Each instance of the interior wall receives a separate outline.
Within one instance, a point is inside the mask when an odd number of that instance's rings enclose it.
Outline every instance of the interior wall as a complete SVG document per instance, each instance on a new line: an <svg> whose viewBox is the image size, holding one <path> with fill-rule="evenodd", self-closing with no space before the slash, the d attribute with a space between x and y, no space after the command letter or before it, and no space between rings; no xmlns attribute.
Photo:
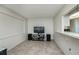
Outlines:
<svg viewBox="0 0 79 59"><path fill-rule="evenodd" d="M79 41L77 39L74 38L73 39L69 38L69 36L64 36L63 35L61 37L58 36L58 37L57 37L57 34L56 37L54 38L56 42L58 45L62 49L63 52L65 52L65 54L79 54L74 52L75 50L76 52L79 51L77 49L79 49L79 47L75 45L79 45L79 43L78 43ZM76 6L75 4L65 5L61 11L58 13L58 15L55 17L55 19L54 19L54 36L56 32L61 32L62 33L62 26L63 26L62 20L64 20L62 19L63 15L64 15L69 12L73 8ZM73 49L72 52L69 52L69 48L72 48ZM56 39L56 38L58 38ZM59 38L61 38L59 39ZM60 34L59 35L60 35ZM66 39L66 40L65 40ZM73 48L72 47L73 47Z"/></svg>
<svg viewBox="0 0 79 59"><path fill-rule="evenodd" d="M0 6L0 48L7 48L9 50L13 48L17 45L25 40L25 34L27 34L26 30L25 29L26 24L24 23L26 23L25 20L26 19L24 19L10 11L10 10L5 8L5 7Z"/></svg>
<svg viewBox="0 0 79 59"><path fill-rule="evenodd" d="M70 28L72 32L79 33L79 19L78 18L76 19L71 20L71 24Z"/></svg>
<svg viewBox="0 0 79 59"><path fill-rule="evenodd" d="M28 33L34 33L33 27L36 26L44 26L45 28L45 34L48 33L46 34L51 34L51 39L53 39L53 19L51 18L38 18L34 19L28 19Z"/></svg>
<svg viewBox="0 0 79 59"><path fill-rule="evenodd" d="M71 32L75 32L75 21L74 20L70 20L70 30Z"/></svg>
<svg viewBox="0 0 79 59"><path fill-rule="evenodd" d="M63 28L64 24L63 21L65 13L66 14L73 8L75 8L73 7L77 5L74 4L69 4L65 5L62 9L62 10L59 11L61 12L57 13L57 14L54 18L54 32L63 32ZM65 23L65 20L64 21Z"/></svg>
<svg viewBox="0 0 79 59"><path fill-rule="evenodd" d="M79 39L77 38L72 37L65 34L59 33L55 33L54 35L55 41L64 53L64 54L69 55L79 55ZM72 33L68 33L71 34L72 36Z"/></svg>

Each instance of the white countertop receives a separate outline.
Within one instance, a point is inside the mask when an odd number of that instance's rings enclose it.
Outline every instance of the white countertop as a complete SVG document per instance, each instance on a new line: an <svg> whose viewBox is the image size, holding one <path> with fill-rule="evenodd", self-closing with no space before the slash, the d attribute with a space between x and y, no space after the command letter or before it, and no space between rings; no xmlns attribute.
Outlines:
<svg viewBox="0 0 79 59"><path fill-rule="evenodd" d="M79 33L67 32L57 32L68 36L79 39Z"/></svg>

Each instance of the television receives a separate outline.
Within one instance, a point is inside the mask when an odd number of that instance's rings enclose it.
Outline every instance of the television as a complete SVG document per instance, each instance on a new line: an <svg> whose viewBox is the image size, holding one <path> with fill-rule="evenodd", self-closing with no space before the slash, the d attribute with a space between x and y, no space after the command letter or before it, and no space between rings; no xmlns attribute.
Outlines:
<svg viewBox="0 0 79 59"><path fill-rule="evenodd" d="M44 33L44 27L40 26L41 27L34 27L34 33Z"/></svg>

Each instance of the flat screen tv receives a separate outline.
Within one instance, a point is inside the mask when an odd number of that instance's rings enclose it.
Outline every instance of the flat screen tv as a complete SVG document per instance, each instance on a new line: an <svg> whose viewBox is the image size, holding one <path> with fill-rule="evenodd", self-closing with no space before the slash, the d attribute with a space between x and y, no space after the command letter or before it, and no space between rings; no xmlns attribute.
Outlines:
<svg viewBox="0 0 79 59"><path fill-rule="evenodd" d="M44 27L34 27L34 33L44 33Z"/></svg>

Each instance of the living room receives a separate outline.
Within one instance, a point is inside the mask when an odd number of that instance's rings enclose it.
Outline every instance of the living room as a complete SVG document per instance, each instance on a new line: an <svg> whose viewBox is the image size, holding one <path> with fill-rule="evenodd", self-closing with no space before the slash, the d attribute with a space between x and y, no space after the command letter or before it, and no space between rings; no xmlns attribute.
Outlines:
<svg viewBox="0 0 79 59"><path fill-rule="evenodd" d="M66 55L64 54L68 55L79 54L78 52L79 47L78 46L79 42L78 33L69 32L69 28L68 27L70 23L69 24L69 20L66 16L66 15L68 16L70 15L72 10L75 10L78 5L76 4L20 4L16 5L18 4L10 4L12 5L7 4L3 5L5 4L1 5L0 6L0 28L1 26L0 33L1 38L0 41L0 50L2 54L15 55ZM5 51L5 53L2 52ZM65 30L66 32L63 31Z"/></svg>

